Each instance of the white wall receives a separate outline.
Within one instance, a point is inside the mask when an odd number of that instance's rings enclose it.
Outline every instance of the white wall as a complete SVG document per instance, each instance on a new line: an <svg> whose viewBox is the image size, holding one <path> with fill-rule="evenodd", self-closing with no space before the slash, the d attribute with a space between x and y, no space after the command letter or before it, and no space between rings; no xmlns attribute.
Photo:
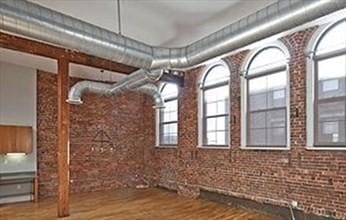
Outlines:
<svg viewBox="0 0 346 220"><path fill-rule="evenodd" d="M8 173L19 172L36 171L36 80L36 70L31 68L18 66L16 65L0 62L0 124L19 125L32 126L34 131L34 149L32 153L24 156L12 156L0 155L0 173Z"/></svg>

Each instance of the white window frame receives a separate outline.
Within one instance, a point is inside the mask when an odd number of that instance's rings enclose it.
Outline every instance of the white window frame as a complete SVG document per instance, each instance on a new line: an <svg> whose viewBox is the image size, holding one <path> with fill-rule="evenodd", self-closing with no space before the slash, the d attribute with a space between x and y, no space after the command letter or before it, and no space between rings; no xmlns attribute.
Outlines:
<svg viewBox="0 0 346 220"><path fill-rule="evenodd" d="M341 22L346 20L346 18L343 18L336 21L321 25L315 32L311 38L309 42L305 51L306 59L306 144L305 148L308 150L326 150L330 151L337 150L346 150L346 146L344 147L330 146L332 147L318 147L314 146L314 120L315 114L314 110L315 92L315 64L314 55L317 48L318 44L323 37L325 33L326 33L336 25Z"/></svg>
<svg viewBox="0 0 346 220"><path fill-rule="evenodd" d="M290 71L289 66L290 54L287 48L282 42L278 40L270 44L265 45L255 49L248 54L245 59L242 65L241 70L241 86L240 84L241 90L241 144L240 148L243 150L282 150L280 151L290 150L291 146L290 139L291 141L290 134L290 76ZM256 55L267 48L272 48L277 48L283 51L286 57L286 63L283 65L286 65L287 79L287 83L286 87L287 95L286 101L287 109L286 116L287 120L286 123L287 128L286 147L269 147L265 146L261 147L253 146L247 146L247 97L248 99L247 90L247 79L244 77L247 73L248 68L250 64Z"/></svg>
<svg viewBox="0 0 346 220"><path fill-rule="evenodd" d="M220 60L220 61L210 64L204 69L203 74L201 74L197 84L198 104L198 143L197 148L204 149L229 150L231 145L231 127L230 123L231 117L231 91L230 93L231 87L231 70L229 66L226 61ZM229 104L228 121L227 120L228 126L228 143L225 145L220 146L218 145L205 145L203 142L203 137L204 133L203 131L204 127L203 116L204 118L203 106L204 102L203 91L202 86L205 78L208 74L211 69L219 65L221 65L225 67L229 72L229 78L228 82L229 90L229 101L228 99Z"/></svg>
<svg viewBox="0 0 346 220"><path fill-rule="evenodd" d="M178 94L176 99L177 101L177 115L178 113L177 124L178 129L177 132L177 144L175 145L164 145L160 143L160 137L161 133L160 125L161 121L160 110L162 109L155 109L155 135L156 133L155 142L155 147L158 148L163 148L167 149L172 148L174 149L178 147L179 131L179 86L177 86L178 88ZM160 83L159 88L160 93L161 93L163 88L167 83Z"/></svg>

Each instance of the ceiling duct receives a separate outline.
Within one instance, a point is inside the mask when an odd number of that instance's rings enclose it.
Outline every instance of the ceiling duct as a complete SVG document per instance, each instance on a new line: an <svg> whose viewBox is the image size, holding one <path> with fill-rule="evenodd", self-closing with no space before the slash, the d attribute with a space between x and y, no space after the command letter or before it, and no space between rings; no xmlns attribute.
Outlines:
<svg viewBox="0 0 346 220"><path fill-rule="evenodd" d="M87 81L82 81L78 82L70 89L67 102L71 104L81 104L83 103L81 98L83 94L88 92L106 95L112 95L120 93L128 90L135 91L150 95L154 100L155 104L155 108L164 108L164 101L160 94L158 87L154 83L158 81L163 73L162 71L149 71L142 69L140 69L127 76L116 83L112 84L103 83L99 82Z"/></svg>
<svg viewBox="0 0 346 220"><path fill-rule="evenodd" d="M141 91L151 95L158 102L153 84L145 85L160 78L151 78L154 73L146 70L165 69L182 69L189 68L254 42L298 26L338 10L346 7L346 0L281 0L242 19L189 45L179 48L173 48L155 47L115 33L72 17L24 0L0 0L0 28L6 31L73 49L85 53L131 66L141 68L141 69L115 84L111 85L86 81L78 83L71 89L68 102L73 103L81 103L81 95L86 91L104 94L114 94L126 90L132 90Z"/></svg>
<svg viewBox="0 0 346 220"><path fill-rule="evenodd" d="M346 7L346 0L281 0L242 19L234 23L191 44L181 48L169 48L155 47L115 33L99 27L30 2L21 0L0 0L0 28L7 31L59 45L103 58L111 60L135 67L147 69L182 69L192 67L210 59L247 45L254 42L300 25L338 10Z"/></svg>

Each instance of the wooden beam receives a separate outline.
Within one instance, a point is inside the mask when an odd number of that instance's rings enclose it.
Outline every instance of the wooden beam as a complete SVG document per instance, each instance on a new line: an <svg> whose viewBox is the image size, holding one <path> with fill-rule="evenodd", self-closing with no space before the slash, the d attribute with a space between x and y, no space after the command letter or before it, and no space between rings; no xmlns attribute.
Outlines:
<svg viewBox="0 0 346 220"><path fill-rule="evenodd" d="M69 84L69 63L67 59L61 58L58 61L58 142L57 151L58 173L58 217L65 217L69 215L69 105L66 101L68 96Z"/></svg>
<svg viewBox="0 0 346 220"><path fill-rule="evenodd" d="M138 69L123 64L100 58L94 56L79 52L67 49L49 44L25 38L1 32L0 33L0 47L4 48L18 51L55 59L59 59L61 57L65 57L69 62L84 65L102 69L121 73L128 74Z"/></svg>

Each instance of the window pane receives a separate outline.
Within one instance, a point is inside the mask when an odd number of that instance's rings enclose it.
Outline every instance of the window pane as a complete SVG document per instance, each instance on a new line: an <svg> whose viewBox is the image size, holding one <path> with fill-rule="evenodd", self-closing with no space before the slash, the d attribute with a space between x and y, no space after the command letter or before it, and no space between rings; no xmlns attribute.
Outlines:
<svg viewBox="0 0 346 220"><path fill-rule="evenodd" d="M267 76L267 86L268 84L267 93L267 108L283 107L286 106L286 91L287 79L286 72L281 72L273 74Z"/></svg>
<svg viewBox="0 0 346 220"><path fill-rule="evenodd" d="M166 83L163 87L161 92L161 96L162 95L164 99L173 98L178 96L178 86L176 84L170 83Z"/></svg>
<svg viewBox="0 0 346 220"><path fill-rule="evenodd" d="M227 145L227 142L228 140L226 135L229 134L225 131L218 131L216 132L207 132L207 139L205 140L207 145Z"/></svg>
<svg viewBox="0 0 346 220"><path fill-rule="evenodd" d="M267 127L268 128L272 128L285 127L286 125L286 109L278 109L280 110L275 110L269 111L266 113Z"/></svg>
<svg viewBox="0 0 346 220"><path fill-rule="evenodd" d="M160 140L161 144L173 144L173 145L177 143L177 123L172 123L170 124L163 124L162 126Z"/></svg>
<svg viewBox="0 0 346 220"><path fill-rule="evenodd" d="M217 120L217 129L218 131L223 130L227 130L228 124L228 122L227 117L218 117Z"/></svg>
<svg viewBox="0 0 346 220"><path fill-rule="evenodd" d="M217 129L217 118L208 118L206 124L207 132L214 131L218 130Z"/></svg>
<svg viewBox="0 0 346 220"><path fill-rule="evenodd" d="M346 55L342 55L324 60L318 61L318 89L319 99L329 98L334 97L345 96L345 88L346 66Z"/></svg>
<svg viewBox="0 0 346 220"><path fill-rule="evenodd" d="M210 69L205 78L203 86L207 86L215 84L222 82L228 81L229 79L230 74L228 68L222 65L218 65Z"/></svg>
<svg viewBox="0 0 346 220"><path fill-rule="evenodd" d="M287 71L281 71L279 72L273 73L251 79L248 79L249 101L249 114L248 112L249 127L248 144L255 146L277 146L285 145L287 141L287 136L286 132L287 122L286 118L287 110Z"/></svg>
<svg viewBox="0 0 346 220"><path fill-rule="evenodd" d="M262 145L266 145L266 134L265 129L249 129L249 139L248 141L249 145L258 146Z"/></svg>
<svg viewBox="0 0 346 220"><path fill-rule="evenodd" d="M343 101L339 101L339 102L319 103L318 108L318 117L319 121L334 121L345 120L345 102Z"/></svg>
<svg viewBox="0 0 346 220"><path fill-rule="evenodd" d="M205 90L204 94L204 98L207 103L224 100L228 99L229 95L229 86L227 85L223 86L221 86L216 88L210 89Z"/></svg>
<svg viewBox="0 0 346 220"><path fill-rule="evenodd" d="M319 123L319 127L318 142L321 143L345 143L345 121L343 120L339 120L341 121L333 121L323 122Z"/></svg>
<svg viewBox="0 0 346 220"><path fill-rule="evenodd" d="M163 109L161 109L162 121L163 122L177 121L178 115L177 106L178 102L177 100L173 100L165 103L165 108Z"/></svg>
<svg viewBox="0 0 346 220"><path fill-rule="evenodd" d="M249 124L250 128L265 128L266 124L266 116L265 112L252 112L254 113L250 113Z"/></svg>
<svg viewBox="0 0 346 220"><path fill-rule="evenodd" d="M346 47L346 21L344 21L335 26L326 33L326 34L321 40L317 48L317 54L325 53L328 52L333 51L337 49L344 48Z"/></svg>
<svg viewBox="0 0 346 220"><path fill-rule="evenodd" d="M270 128L268 129L267 130L267 142L266 144L270 146L281 146L286 145L286 132L285 128Z"/></svg>
<svg viewBox="0 0 346 220"><path fill-rule="evenodd" d="M286 60L285 54L280 49L276 48L270 48L262 51L257 54L251 62L251 63L248 69L248 74L255 74L256 72L271 68L285 64Z"/></svg>

